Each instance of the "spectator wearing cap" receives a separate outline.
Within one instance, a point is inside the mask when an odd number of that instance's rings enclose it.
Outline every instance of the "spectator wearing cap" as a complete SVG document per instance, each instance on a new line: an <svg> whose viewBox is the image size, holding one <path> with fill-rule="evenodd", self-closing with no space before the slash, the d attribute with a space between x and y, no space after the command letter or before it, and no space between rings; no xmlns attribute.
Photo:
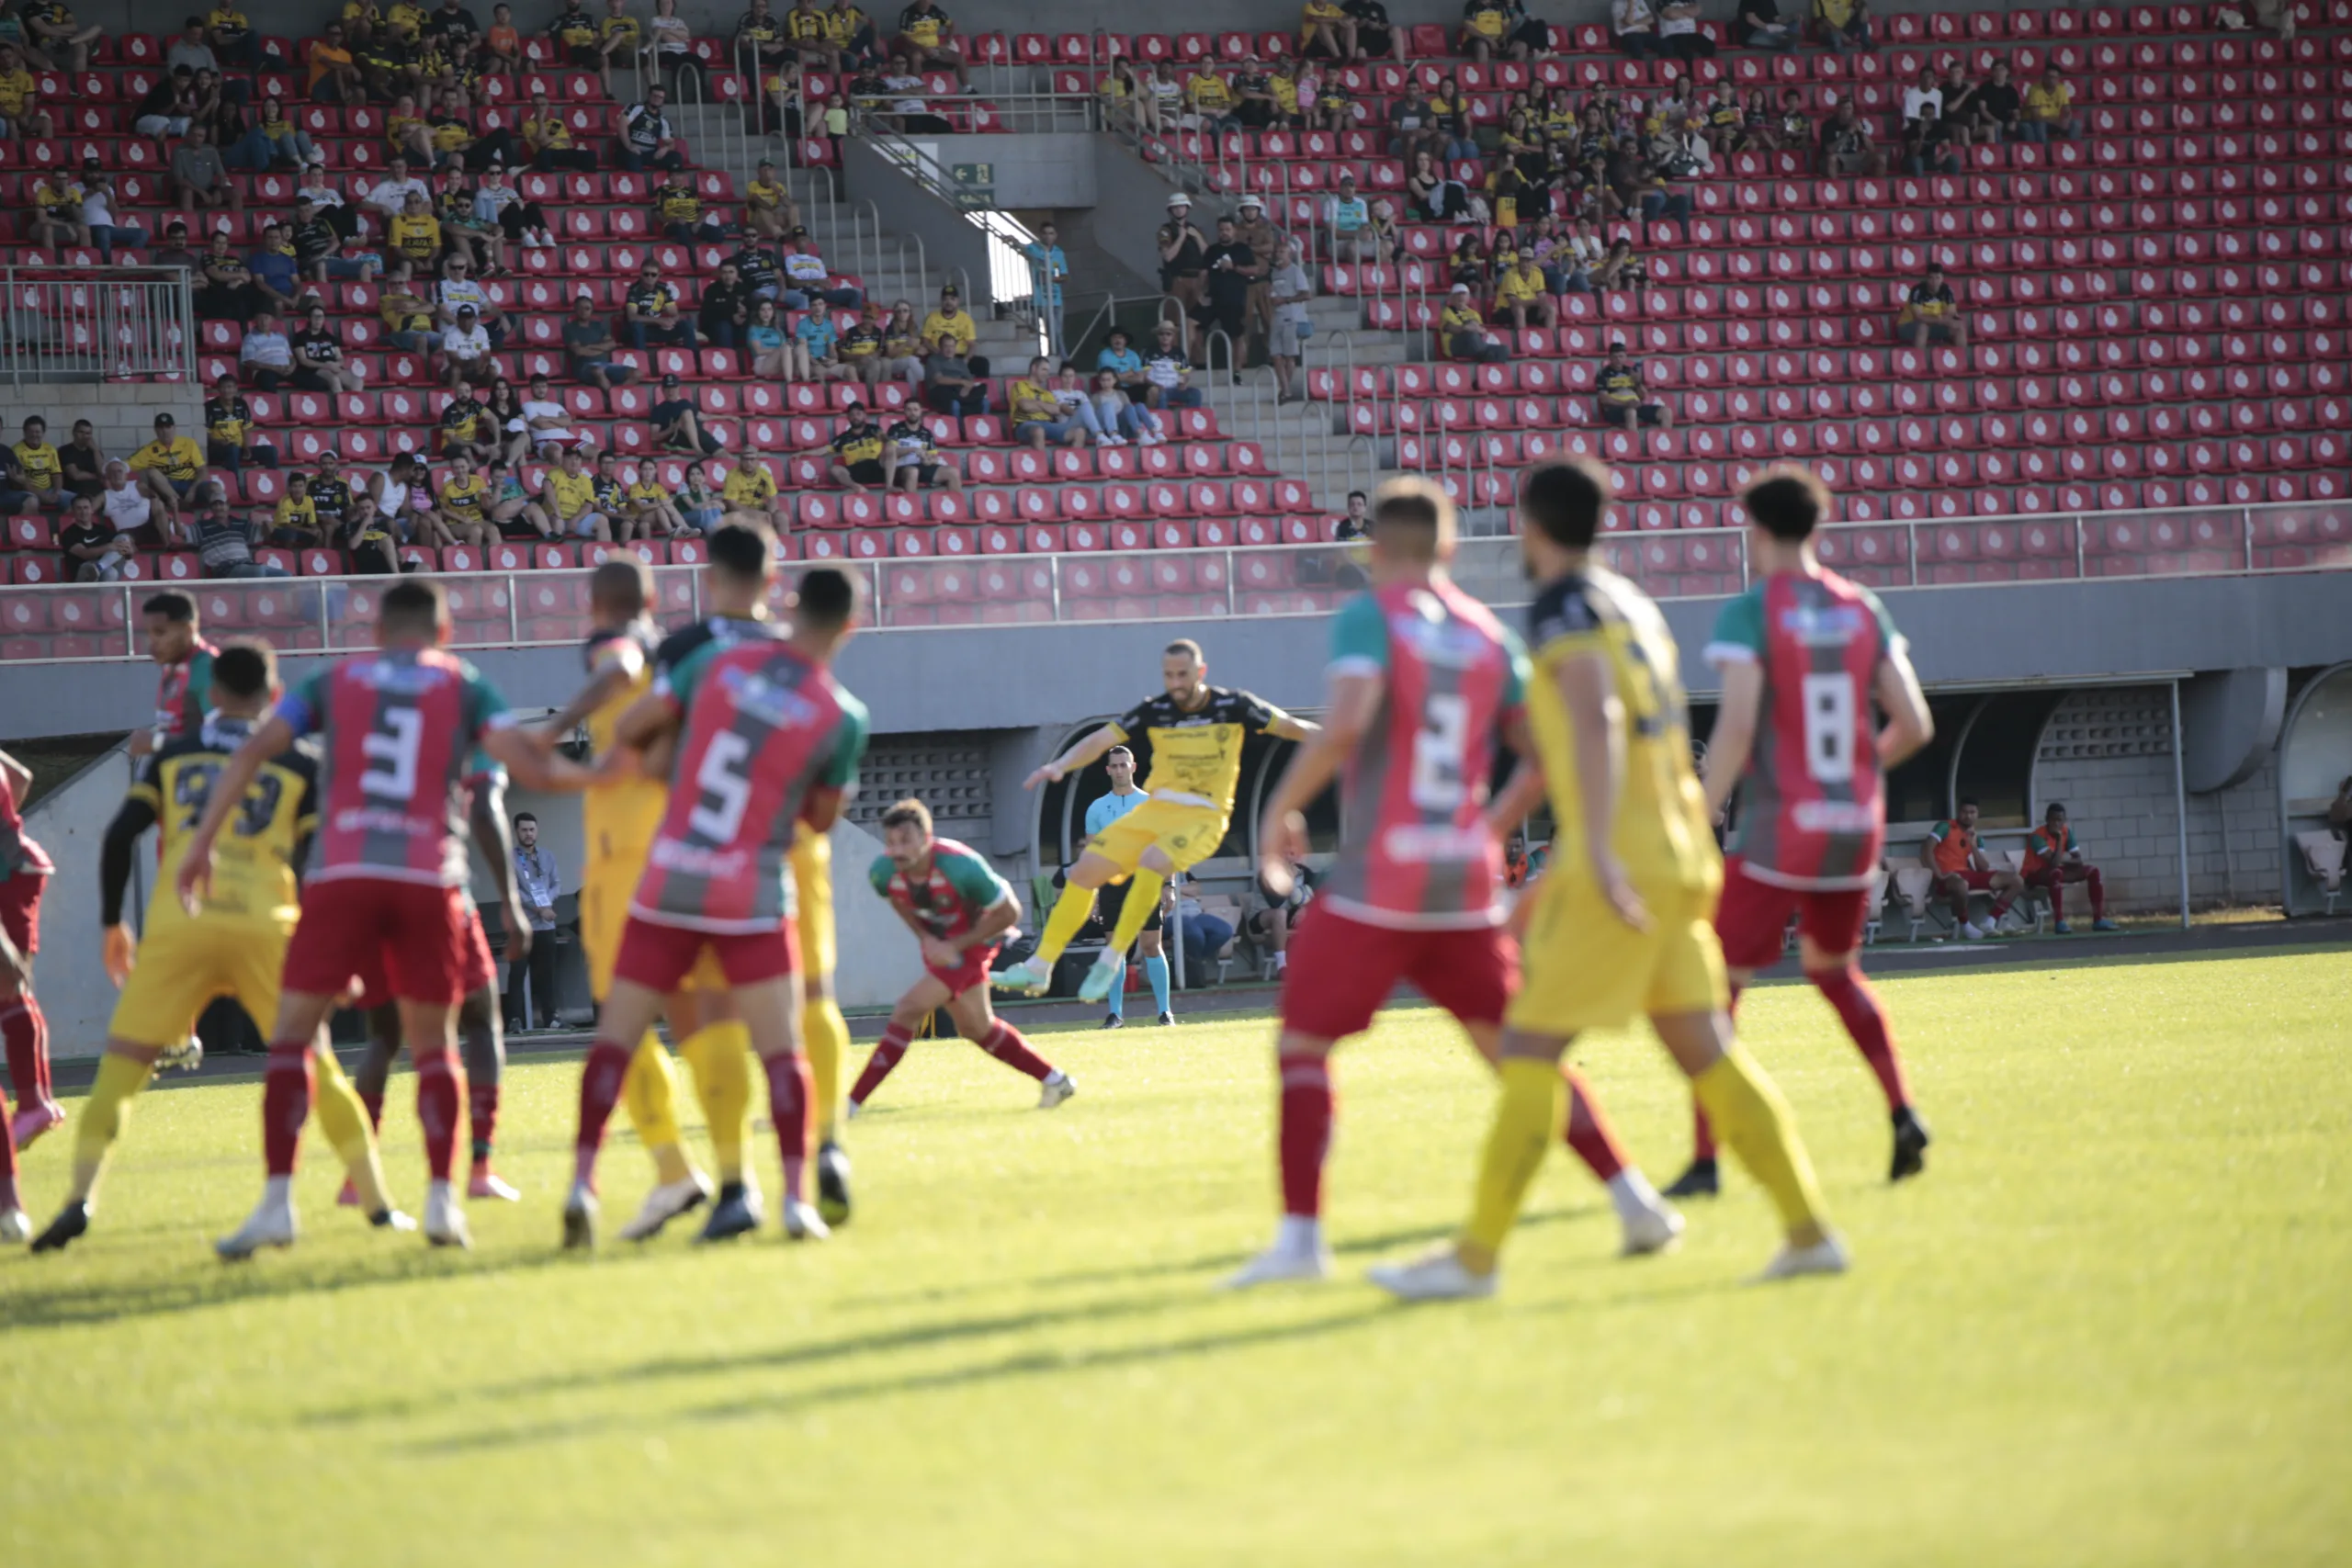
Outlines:
<svg viewBox="0 0 2352 1568"><path fill-rule="evenodd" d="M279 465L277 449L261 430L246 400L240 394L234 378L225 373L216 378L212 395L202 407L206 435L206 461L209 467L225 468L233 474L241 474L246 466L276 469Z"/></svg>
<svg viewBox="0 0 2352 1568"><path fill-rule="evenodd" d="M1341 263L1378 263L1377 247L1366 243L1371 216L1370 202L1359 192L1353 169L1342 166L1336 190L1322 201L1321 220L1329 236L1332 259Z"/></svg>
<svg viewBox="0 0 2352 1568"><path fill-rule="evenodd" d="M624 300L624 324L630 346L644 351L658 343L693 349L698 346L694 323L683 316L677 289L662 276L658 265L650 259L641 266L638 280L629 286Z"/></svg>
<svg viewBox="0 0 2352 1568"><path fill-rule="evenodd" d="M1140 403L1147 398L1150 385L1142 356L1134 349L1130 336L1123 328L1113 327L1107 335L1104 346L1098 351L1096 367L1098 371L1108 371L1114 374L1118 389Z"/></svg>
<svg viewBox="0 0 2352 1568"><path fill-rule="evenodd" d="M779 242L800 224L799 212L787 184L778 176L773 161L762 160L753 177L746 186L743 222L748 244L753 236Z"/></svg>
<svg viewBox="0 0 2352 1568"><path fill-rule="evenodd" d="M1240 197L1236 230L1238 239L1250 249L1254 259L1248 301L1249 321L1253 333L1271 342L1274 315L1271 294L1271 275L1281 262L1288 237L1269 219L1263 200L1253 192Z"/></svg>
<svg viewBox="0 0 2352 1568"><path fill-rule="evenodd" d="M720 438L702 427L695 403L682 392L679 376L671 373L662 375L660 384L661 396L649 412L648 420L655 442L662 450L707 456L720 451L724 446Z"/></svg>
<svg viewBox="0 0 2352 1568"><path fill-rule="evenodd" d="M782 248L781 256L785 284L778 299L786 310L807 310L817 302L854 310L864 302L863 290L837 277L819 252L805 228L795 228Z"/></svg>
<svg viewBox="0 0 2352 1568"><path fill-rule="evenodd" d="M1155 326L1153 343L1144 351L1143 363L1148 386L1144 400L1151 409L1176 408L1198 408L1204 400L1201 389L1189 384L1191 363L1178 340L1176 323L1163 320Z"/></svg>
<svg viewBox="0 0 2352 1568"><path fill-rule="evenodd" d="M139 485L159 506L168 525L176 524L181 503L192 497L205 469L203 452L193 440L178 434L174 415L167 412L155 414L153 423L153 440L132 454L128 464Z"/></svg>
<svg viewBox="0 0 2352 1568"><path fill-rule="evenodd" d="M956 355L968 356L977 341L977 325L972 317L962 309L958 289L950 284L941 288L938 308L925 317L921 329L921 338L929 343L948 342Z"/></svg>
<svg viewBox="0 0 2352 1568"><path fill-rule="evenodd" d="M1509 350L1487 332L1483 316L1468 284L1454 284L1440 314L1439 335L1448 358L1469 363L1500 363L1510 359Z"/></svg>
<svg viewBox="0 0 2352 1568"><path fill-rule="evenodd" d="M456 325L444 334L435 362L444 385L452 389L471 379L487 379L495 374L491 360L495 349L489 332L481 325L477 309L469 303L458 308Z"/></svg>
<svg viewBox="0 0 2352 1568"><path fill-rule="evenodd" d="M1671 411L1652 396L1639 367L1628 358L1623 340L1612 341L1595 378L1595 413L1600 423L1631 430L1642 425L1671 430L1674 422Z"/></svg>
<svg viewBox="0 0 2352 1568"><path fill-rule="evenodd" d="M1159 228L1155 238L1160 260L1160 280L1164 294L1180 306L1190 327L1188 346L1197 352L1199 333L1196 318L1204 309L1207 291L1205 260L1209 246L1208 237L1190 220L1192 199L1181 191L1168 198L1169 221Z"/></svg>
<svg viewBox="0 0 2352 1568"><path fill-rule="evenodd" d="M574 381L607 390L616 384L625 384L634 376L634 367L617 361L618 346L605 319L595 313L594 299L584 292L575 298L571 315L563 325L563 340L569 368Z"/></svg>
<svg viewBox="0 0 2352 1568"><path fill-rule="evenodd" d="M1969 345L1965 318L1939 263L1929 263L1922 280L1909 290L1899 311L1896 325L1897 338L1918 349L1935 343L1963 350Z"/></svg>

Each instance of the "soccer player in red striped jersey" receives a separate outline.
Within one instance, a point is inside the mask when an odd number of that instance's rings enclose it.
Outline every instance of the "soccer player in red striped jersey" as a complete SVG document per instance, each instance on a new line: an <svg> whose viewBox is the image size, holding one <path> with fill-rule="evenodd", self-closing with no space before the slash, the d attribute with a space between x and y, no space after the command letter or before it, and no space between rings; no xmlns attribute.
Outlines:
<svg viewBox="0 0 2352 1568"><path fill-rule="evenodd" d="M1489 1062L1497 1061L1506 1005L1518 981L1518 957L1498 897L1501 838L1519 825L1487 820L1488 767L1498 739L1522 750L1527 659L1517 637L1449 579L1456 518L1444 493L1419 480L1384 484L1373 509L1370 591L1346 604L1334 623L1329 710L1321 731L1306 742L1267 804L1259 839L1261 874L1274 893L1287 892L1292 860L1306 852L1304 810L1336 775L1341 787L1341 847L1291 940L1280 1005L1278 1156L1284 1213L1273 1245L1227 1282L1232 1288L1327 1276L1330 1265L1321 1232L1322 1177L1335 1111L1329 1057L1337 1042L1363 1031L1400 980L1454 1015ZM1653 1252L1672 1244L1683 1225L1626 1159L1582 1076L1566 1069L1571 1096L1566 1139L1608 1187L1629 1253Z"/></svg>
<svg viewBox="0 0 2352 1568"><path fill-rule="evenodd" d="M1736 787L1746 791L1716 916L1735 1010L1742 986L1781 953L1789 917L1798 916L1802 970L1835 1010L1883 1089L1893 1123L1892 1181L1920 1172L1930 1136L1915 1111L1883 1007L1856 963L1871 897L1880 885L1884 830L1883 775L1932 739L1933 724L1903 639L1874 593L1821 567L1811 538L1829 509L1829 492L1809 470L1785 466L1765 473L1745 491L1752 586L1723 608L1704 656L1720 671L1723 695L1705 756L1704 784L1708 811L1719 821ZM1718 1190L1713 1135L1703 1111L1694 1110L1694 1163L1668 1190L1673 1196L1709 1195Z"/></svg>
<svg viewBox="0 0 2352 1568"><path fill-rule="evenodd" d="M934 836L930 810L918 799L895 802L882 816L886 853L872 862L868 880L919 940L925 973L900 999L847 1102L854 1117L904 1055L922 1021L944 1006L962 1037L1001 1062L1042 1083L1039 1109L1054 1109L1076 1093L1074 1082L1037 1054L1016 1028L993 1013L989 989L993 961L1002 943L1016 935L1021 906L1012 889L978 852L956 840Z"/></svg>
<svg viewBox="0 0 2352 1568"><path fill-rule="evenodd" d="M564 1213L565 1246L594 1246L598 1207L594 1176L598 1149L637 1043L707 950L718 964L768 1078L770 1112L783 1156L783 1229L789 1239L823 1239L829 1228L804 1194L812 1129L812 1084L801 1046L801 992L789 852L797 832L829 830L854 784L867 733L865 707L831 678L831 660L854 630L857 601L854 581L831 568L815 568L800 579L788 637L749 623L736 639L711 638L664 674L615 725L618 745L641 751L676 733L672 790L623 931L611 987L582 1074L574 1182ZM723 1240L757 1224L741 1182L723 1188L702 1237ZM775 575L775 540L764 529L744 526L759 542L763 581Z"/></svg>
<svg viewBox="0 0 2352 1568"><path fill-rule="evenodd" d="M322 813L299 923L289 942L264 1081L263 1113L267 1180L262 1201L237 1233L215 1244L224 1259L243 1259L264 1246L290 1246L298 1229L290 1192L299 1141L315 1096L315 1050L322 1026L358 975L379 971L401 1012L401 1031L419 1077L420 1117L444 1134L427 1145L433 1160L424 1230L434 1245L469 1246L462 1206L451 1185L455 1136L463 1093L455 1055L455 1019L480 931L468 902L469 858L461 779L477 745L526 788L581 789L593 776L515 730L506 704L469 662L443 650L450 628L446 598L437 583L406 579L383 592L376 652L342 660L288 693L223 767L179 866L176 889L192 912L209 890L213 843L266 761L308 734L322 737ZM380 1193L360 1194L369 1213L387 1209ZM355 1098L336 1113L363 1117ZM337 1072L337 1096L352 1092Z"/></svg>
<svg viewBox="0 0 2352 1568"><path fill-rule="evenodd" d="M19 1148L64 1118L47 1093L46 1025L31 990L31 970L38 946L40 900L55 867L44 850L24 831L20 807L33 777L29 770L8 754L0 751L0 1035L5 1035L9 1072L22 1105L15 1119L8 1118L5 1093L0 1095L0 1242L22 1242L29 1237L30 1226L17 1192L17 1157Z"/></svg>

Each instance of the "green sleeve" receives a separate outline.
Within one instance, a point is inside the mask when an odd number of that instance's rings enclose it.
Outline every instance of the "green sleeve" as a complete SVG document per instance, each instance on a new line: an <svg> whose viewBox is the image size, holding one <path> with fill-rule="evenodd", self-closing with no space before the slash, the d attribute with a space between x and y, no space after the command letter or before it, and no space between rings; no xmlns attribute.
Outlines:
<svg viewBox="0 0 2352 1568"><path fill-rule="evenodd" d="M698 646L658 677L655 689L664 694L675 707L683 709L690 705L700 679L711 660L717 656L721 646L718 639L711 639Z"/></svg>
<svg viewBox="0 0 2352 1568"><path fill-rule="evenodd" d="M860 762L865 750L868 733L868 717L864 705L843 693L842 696L842 719L833 750L819 781L822 785L846 790L854 785Z"/></svg>
<svg viewBox="0 0 2352 1568"><path fill-rule="evenodd" d="M1386 623L1377 600L1368 592L1352 598L1333 619L1329 667L1334 674L1365 674L1386 671L1391 663Z"/></svg>
<svg viewBox="0 0 2352 1568"><path fill-rule="evenodd" d="M1877 595L1864 587L1861 591L1865 601L1877 622L1882 640L1883 652L1888 654L1907 648L1907 641L1896 627L1889 612Z"/></svg>
<svg viewBox="0 0 2352 1568"><path fill-rule="evenodd" d="M210 694L213 679L214 655L209 649L198 649L191 654L186 702L187 728L193 732L212 708Z"/></svg>
<svg viewBox="0 0 2352 1568"><path fill-rule="evenodd" d="M895 874L895 867L889 857L886 854L875 858L869 869L869 880L874 891L879 896L888 897L890 884Z"/></svg>
<svg viewBox="0 0 2352 1568"><path fill-rule="evenodd" d="M1941 842L1949 836L1952 824L1948 820L1939 820L1928 830L1928 837L1931 841Z"/></svg>
<svg viewBox="0 0 2352 1568"><path fill-rule="evenodd" d="M966 905L976 912L993 907L1011 895L1010 886L978 855L940 856L940 863L950 884Z"/></svg>
<svg viewBox="0 0 2352 1568"><path fill-rule="evenodd" d="M487 731L506 728L513 723L511 710L501 694L472 665L467 664L465 671L465 703L469 729L476 737Z"/></svg>
<svg viewBox="0 0 2352 1568"><path fill-rule="evenodd" d="M1507 716L1523 708L1532 675L1532 665L1523 642L1517 633L1506 626L1501 628L1503 645L1507 658L1505 682L1502 696L1501 713Z"/></svg>
<svg viewBox="0 0 2352 1568"><path fill-rule="evenodd" d="M1742 661L1759 662L1765 654L1765 634L1762 587L1759 583L1724 604L1702 654L1710 664Z"/></svg>

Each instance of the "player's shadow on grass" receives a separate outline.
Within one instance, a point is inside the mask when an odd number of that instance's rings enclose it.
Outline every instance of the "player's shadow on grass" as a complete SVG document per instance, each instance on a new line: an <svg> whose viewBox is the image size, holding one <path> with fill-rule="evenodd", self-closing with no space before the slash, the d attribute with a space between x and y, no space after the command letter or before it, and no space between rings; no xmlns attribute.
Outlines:
<svg viewBox="0 0 2352 1568"><path fill-rule="evenodd" d="M1095 1350L1042 1349L1025 1351L963 1367L895 1376L852 1379L773 1396L733 1399L682 1410L676 1419L711 1423L782 1418L890 1395L937 1393L1020 1379L1098 1372L1181 1357L1206 1355L1316 1337L1374 1322L1389 1315L1385 1304L1363 1303L1300 1322L1203 1333L1148 1344L1114 1347ZM446 1456L592 1437L611 1429L641 1427L641 1412L625 1417L543 1422L495 1431L471 1431L408 1445L407 1451L416 1455Z"/></svg>

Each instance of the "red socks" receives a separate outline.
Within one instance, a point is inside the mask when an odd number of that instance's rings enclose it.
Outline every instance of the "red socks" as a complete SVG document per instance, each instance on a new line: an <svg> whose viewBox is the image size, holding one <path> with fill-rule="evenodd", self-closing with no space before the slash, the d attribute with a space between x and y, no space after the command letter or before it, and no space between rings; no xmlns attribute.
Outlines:
<svg viewBox="0 0 2352 1568"><path fill-rule="evenodd" d="M496 1082L476 1081L469 1078L468 1105L472 1159L478 1162L487 1161L491 1156L501 1100L501 1085Z"/></svg>
<svg viewBox="0 0 2352 1568"><path fill-rule="evenodd" d="M1285 1215L1306 1218L1319 1217L1322 1198L1322 1179L1337 1106L1327 1057L1292 1055L1277 1060L1280 1086L1278 1156Z"/></svg>
<svg viewBox="0 0 2352 1568"><path fill-rule="evenodd" d="M1604 1184L1622 1173L1627 1163L1613 1129L1583 1076L1573 1068L1563 1067L1563 1076L1568 1086L1570 1097L1565 1142Z"/></svg>
<svg viewBox="0 0 2352 1568"><path fill-rule="evenodd" d="M1006 1021L999 1020L990 1033L978 1043L980 1049L1008 1066L1041 1082L1055 1071L1051 1065L1030 1049L1024 1038Z"/></svg>
<svg viewBox="0 0 2352 1568"><path fill-rule="evenodd" d="M1808 975L1810 980L1838 1014L1845 1028L1880 1083L1891 1111L1902 1109L1909 1103L1907 1087L1879 1000L1859 970L1849 965Z"/></svg>
<svg viewBox="0 0 2352 1568"><path fill-rule="evenodd" d="M52 1100L46 1023L36 998L28 992L22 992L0 1006L0 1042L5 1042L6 1061L19 1103L26 1106L38 1106Z"/></svg>
<svg viewBox="0 0 2352 1568"><path fill-rule="evenodd" d="M804 1167L809 1152L810 1134L809 1108L812 1096L812 1078L806 1056L797 1053L763 1059L769 1085L771 1119L778 1139L782 1159L784 1197L788 1201L800 1201L804 1192Z"/></svg>
<svg viewBox="0 0 2352 1568"><path fill-rule="evenodd" d="M912 1037L910 1030L894 1022L887 1027L885 1034L876 1047L849 1097L852 1102L863 1106L907 1053Z"/></svg>
<svg viewBox="0 0 2352 1568"><path fill-rule="evenodd" d="M313 1061L308 1041L273 1043L269 1048L265 1073L263 1106L265 1154L268 1176L289 1177L295 1172L300 1138L311 1107L315 1080Z"/></svg>
<svg viewBox="0 0 2352 1568"><path fill-rule="evenodd" d="M446 1048L416 1057L417 1109L426 1148L429 1178L445 1182L452 1178L461 1099L458 1068L452 1052Z"/></svg>
<svg viewBox="0 0 2352 1568"><path fill-rule="evenodd" d="M630 1052L628 1046L599 1039L592 1046L583 1065L579 1102L575 1179L594 1191L595 1163L607 1123L618 1100L628 1066Z"/></svg>

